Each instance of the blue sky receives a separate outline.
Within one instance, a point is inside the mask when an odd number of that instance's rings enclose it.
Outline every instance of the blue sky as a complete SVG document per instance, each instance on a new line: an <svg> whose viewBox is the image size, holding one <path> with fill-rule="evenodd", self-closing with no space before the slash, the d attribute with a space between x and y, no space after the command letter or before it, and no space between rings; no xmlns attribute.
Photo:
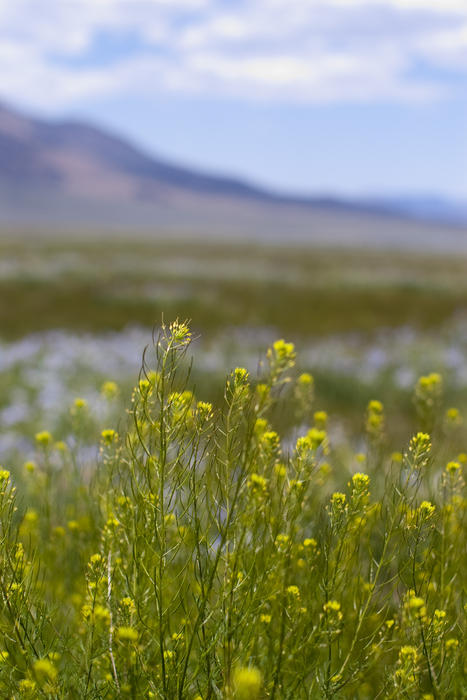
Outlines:
<svg viewBox="0 0 467 700"><path fill-rule="evenodd" d="M418 194L433 193L467 200L467 0L14 0L0 0L0 97L16 105L53 117L76 116L110 126L156 154L208 170L235 174L285 190L352 195Z"/></svg>

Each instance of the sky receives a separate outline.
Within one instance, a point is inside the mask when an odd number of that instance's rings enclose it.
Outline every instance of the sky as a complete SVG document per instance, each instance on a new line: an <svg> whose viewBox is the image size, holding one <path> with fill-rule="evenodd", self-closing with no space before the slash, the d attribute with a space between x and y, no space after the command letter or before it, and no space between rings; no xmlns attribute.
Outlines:
<svg viewBox="0 0 467 700"><path fill-rule="evenodd" d="M0 0L0 100L46 117L84 119L113 129L155 155L209 171L236 175L281 190L302 193L365 196L435 195L467 200L467 0Z"/></svg>

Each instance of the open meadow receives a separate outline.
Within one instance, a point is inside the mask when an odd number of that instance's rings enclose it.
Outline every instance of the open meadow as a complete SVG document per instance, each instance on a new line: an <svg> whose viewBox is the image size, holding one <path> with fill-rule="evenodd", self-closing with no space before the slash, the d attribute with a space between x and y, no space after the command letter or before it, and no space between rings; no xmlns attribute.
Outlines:
<svg viewBox="0 0 467 700"><path fill-rule="evenodd" d="M402 698L467 698L466 543L467 293L466 259L461 256L223 243L195 240L65 240L5 236L0 242L0 589L2 596L0 666L0 696L7 698L159 698L165 700L294 700L321 698Z"/></svg>
<svg viewBox="0 0 467 700"><path fill-rule="evenodd" d="M254 376L266 347L279 337L293 341L299 350L300 368L314 374L317 404L359 429L367 401L376 396L384 400L399 437L406 437L413 424L412 388L418 376L434 371L442 373L449 399L464 409L467 378L467 292L466 259L462 256L364 250L329 249L279 245L253 245L185 239L153 241L117 239L80 240L6 237L0 241L0 409L2 413L0 448L11 442L12 431L30 437L44 422L43 409L52 428L66 416L69 404L78 394L96 402L96 387L109 378L120 383L125 404L140 368L143 350L162 320L189 319L193 335L193 381L209 400L222 401L221 383L230 368L242 363Z"/></svg>

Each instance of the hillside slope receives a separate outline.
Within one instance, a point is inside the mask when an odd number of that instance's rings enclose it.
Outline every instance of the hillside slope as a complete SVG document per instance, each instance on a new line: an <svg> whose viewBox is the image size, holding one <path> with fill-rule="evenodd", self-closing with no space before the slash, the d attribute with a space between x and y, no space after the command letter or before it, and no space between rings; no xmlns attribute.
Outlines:
<svg viewBox="0 0 467 700"><path fill-rule="evenodd" d="M376 203L351 203L340 200L284 196L233 178L220 177L177 166L146 154L128 141L88 124L77 122L49 122L29 117L0 104L0 226L5 230L75 232L79 230L140 233L201 234L206 236L268 239L332 244L458 248L467 246L467 237L464 226L438 220L427 221L408 215L394 204Z"/></svg>

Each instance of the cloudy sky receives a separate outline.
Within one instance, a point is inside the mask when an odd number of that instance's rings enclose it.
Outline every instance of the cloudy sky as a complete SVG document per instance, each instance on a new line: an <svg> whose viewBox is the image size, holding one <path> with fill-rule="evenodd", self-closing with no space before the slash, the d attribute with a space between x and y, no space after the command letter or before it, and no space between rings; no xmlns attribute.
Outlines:
<svg viewBox="0 0 467 700"><path fill-rule="evenodd" d="M376 194L435 193L467 200L467 0L0 0L0 99L44 115L86 118L127 135L152 152L206 169L237 174L283 189L353 195Z"/></svg>

